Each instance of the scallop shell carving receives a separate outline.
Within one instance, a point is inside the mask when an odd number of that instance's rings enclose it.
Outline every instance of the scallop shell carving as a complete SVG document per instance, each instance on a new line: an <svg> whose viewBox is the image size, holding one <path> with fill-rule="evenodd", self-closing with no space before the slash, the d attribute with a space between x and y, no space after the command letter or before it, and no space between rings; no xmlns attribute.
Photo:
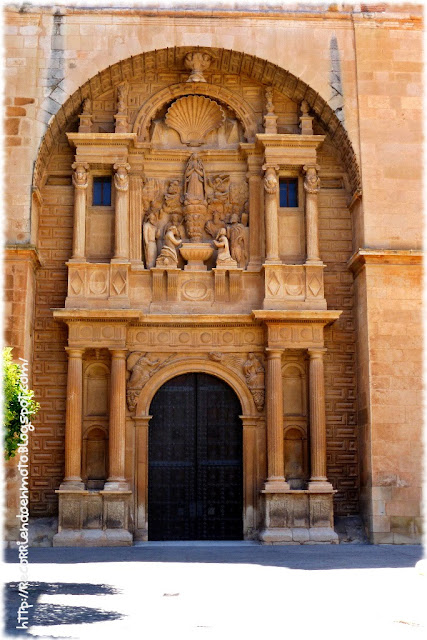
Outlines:
<svg viewBox="0 0 427 640"><path fill-rule="evenodd" d="M213 130L220 127L223 123L225 119L225 115L218 103L208 98L201 96L194 95L184 97L177 100L169 107L165 117L165 123L178 132L182 143L191 146L199 146L203 143L205 136Z"/></svg>

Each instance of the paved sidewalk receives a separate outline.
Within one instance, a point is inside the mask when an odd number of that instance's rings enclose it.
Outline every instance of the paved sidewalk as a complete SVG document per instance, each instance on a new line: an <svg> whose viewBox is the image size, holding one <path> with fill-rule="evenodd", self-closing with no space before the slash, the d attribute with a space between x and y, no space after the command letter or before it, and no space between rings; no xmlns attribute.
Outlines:
<svg viewBox="0 0 427 640"><path fill-rule="evenodd" d="M32 606L28 631L15 631L16 613L20 601L17 588L21 575L15 550L6 550L3 574L7 583L7 615L8 634L39 638L146 638L150 640L199 638L229 640L294 637L299 640L342 637L346 639L425 638L425 613L427 598L427 579L413 567L423 556L421 546L355 545L266 547L253 543L153 543L127 548L30 548L29 579L31 583L29 601Z"/></svg>

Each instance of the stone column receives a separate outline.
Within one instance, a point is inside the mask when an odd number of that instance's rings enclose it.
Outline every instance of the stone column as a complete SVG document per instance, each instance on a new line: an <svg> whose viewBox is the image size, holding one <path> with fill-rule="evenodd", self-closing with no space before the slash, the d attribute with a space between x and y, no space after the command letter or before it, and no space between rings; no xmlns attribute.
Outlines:
<svg viewBox="0 0 427 640"><path fill-rule="evenodd" d="M261 231L261 177L258 166L253 166L249 165L249 169L247 176L249 183L249 259L248 270L258 270L261 264L261 240L262 236Z"/></svg>
<svg viewBox="0 0 427 640"><path fill-rule="evenodd" d="M265 225L266 247L266 255L265 264L282 264L279 257L278 234L278 216L277 205L278 183L277 175L276 171L279 167L268 165L262 165L265 172L264 180L265 200Z"/></svg>
<svg viewBox="0 0 427 640"><path fill-rule="evenodd" d="M73 245L73 254L71 260L77 262L85 262L85 237L86 215L86 198L88 183L88 176L87 172L89 168L89 163L76 161L71 165L74 170L72 179L74 187L74 222Z"/></svg>
<svg viewBox="0 0 427 640"><path fill-rule="evenodd" d="M128 217L129 209L129 179L128 172L131 166L127 163L116 163L113 168L115 169L114 182L116 194L115 209L115 239L114 260L122 262L129 260L129 221Z"/></svg>
<svg viewBox="0 0 427 640"><path fill-rule="evenodd" d="M65 439L65 476L63 482L60 487L61 490L84 490L84 485L81 478L82 425L82 397L83 393L82 382L82 363L83 349L65 347L68 354L68 368L67 387L66 410Z"/></svg>
<svg viewBox="0 0 427 640"><path fill-rule="evenodd" d="M129 177L129 205L130 227L129 235L130 237L130 259L133 264L143 268L144 266L142 259L142 220L143 212L142 193L143 179L141 175L137 173L131 173Z"/></svg>
<svg viewBox="0 0 427 640"><path fill-rule="evenodd" d="M283 432L283 393L282 370L282 350L267 349L267 369L266 392L267 428L267 459L268 477L265 489L269 491L281 491L289 489L289 485L285 482L284 473Z"/></svg>
<svg viewBox="0 0 427 640"><path fill-rule="evenodd" d="M126 350L122 349L111 349L110 407L109 444L109 476L104 489L112 491L129 489L125 479L125 454L126 408Z"/></svg>
<svg viewBox="0 0 427 640"><path fill-rule="evenodd" d="M303 168L306 173L304 183L304 187L306 195L305 202L306 230L306 235L307 253L306 262L316 263L321 262L319 251L318 226L318 194L320 190L320 180L317 174L319 167L318 165L305 165Z"/></svg>
<svg viewBox="0 0 427 640"><path fill-rule="evenodd" d="M326 349L322 348L308 348L309 359L309 395L310 417L310 438L311 460L311 472L310 481L308 486L309 490L319 491L326 490L330 491L332 488L331 484L327 481L326 470L326 427L325 404L324 365L323 357Z"/></svg>

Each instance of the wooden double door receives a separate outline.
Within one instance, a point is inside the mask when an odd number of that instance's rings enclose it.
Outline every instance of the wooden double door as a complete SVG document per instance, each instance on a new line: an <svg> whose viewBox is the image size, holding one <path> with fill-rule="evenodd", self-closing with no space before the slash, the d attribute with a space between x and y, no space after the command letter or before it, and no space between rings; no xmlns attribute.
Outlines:
<svg viewBox="0 0 427 640"><path fill-rule="evenodd" d="M202 373L190 373L175 377L163 385L153 398L150 409L151 418L149 430L148 515L148 540L240 540L243 536L243 440L240 403L234 391L223 381L213 376Z"/></svg>

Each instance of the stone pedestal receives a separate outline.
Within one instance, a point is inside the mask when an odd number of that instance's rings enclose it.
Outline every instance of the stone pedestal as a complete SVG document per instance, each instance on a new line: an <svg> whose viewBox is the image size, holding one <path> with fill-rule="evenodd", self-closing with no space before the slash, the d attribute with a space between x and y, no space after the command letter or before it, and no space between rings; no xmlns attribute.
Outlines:
<svg viewBox="0 0 427 640"><path fill-rule="evenodd" d="M53 538L53 546L128 546L132 545L133 539L131 528L130 510L132 491L84 491L60 490L56 492L59 498L59 509L58 532Z"/></svg>
<svg viewBox="0 0 427 640"><path fill-rule="evenodd" d="M338 544L339 539L333 528L333 491L318 493L306 490L291 490L279 492L264 490L265 500L265 527L260 536L260 540L265 544Z"/></svg>

